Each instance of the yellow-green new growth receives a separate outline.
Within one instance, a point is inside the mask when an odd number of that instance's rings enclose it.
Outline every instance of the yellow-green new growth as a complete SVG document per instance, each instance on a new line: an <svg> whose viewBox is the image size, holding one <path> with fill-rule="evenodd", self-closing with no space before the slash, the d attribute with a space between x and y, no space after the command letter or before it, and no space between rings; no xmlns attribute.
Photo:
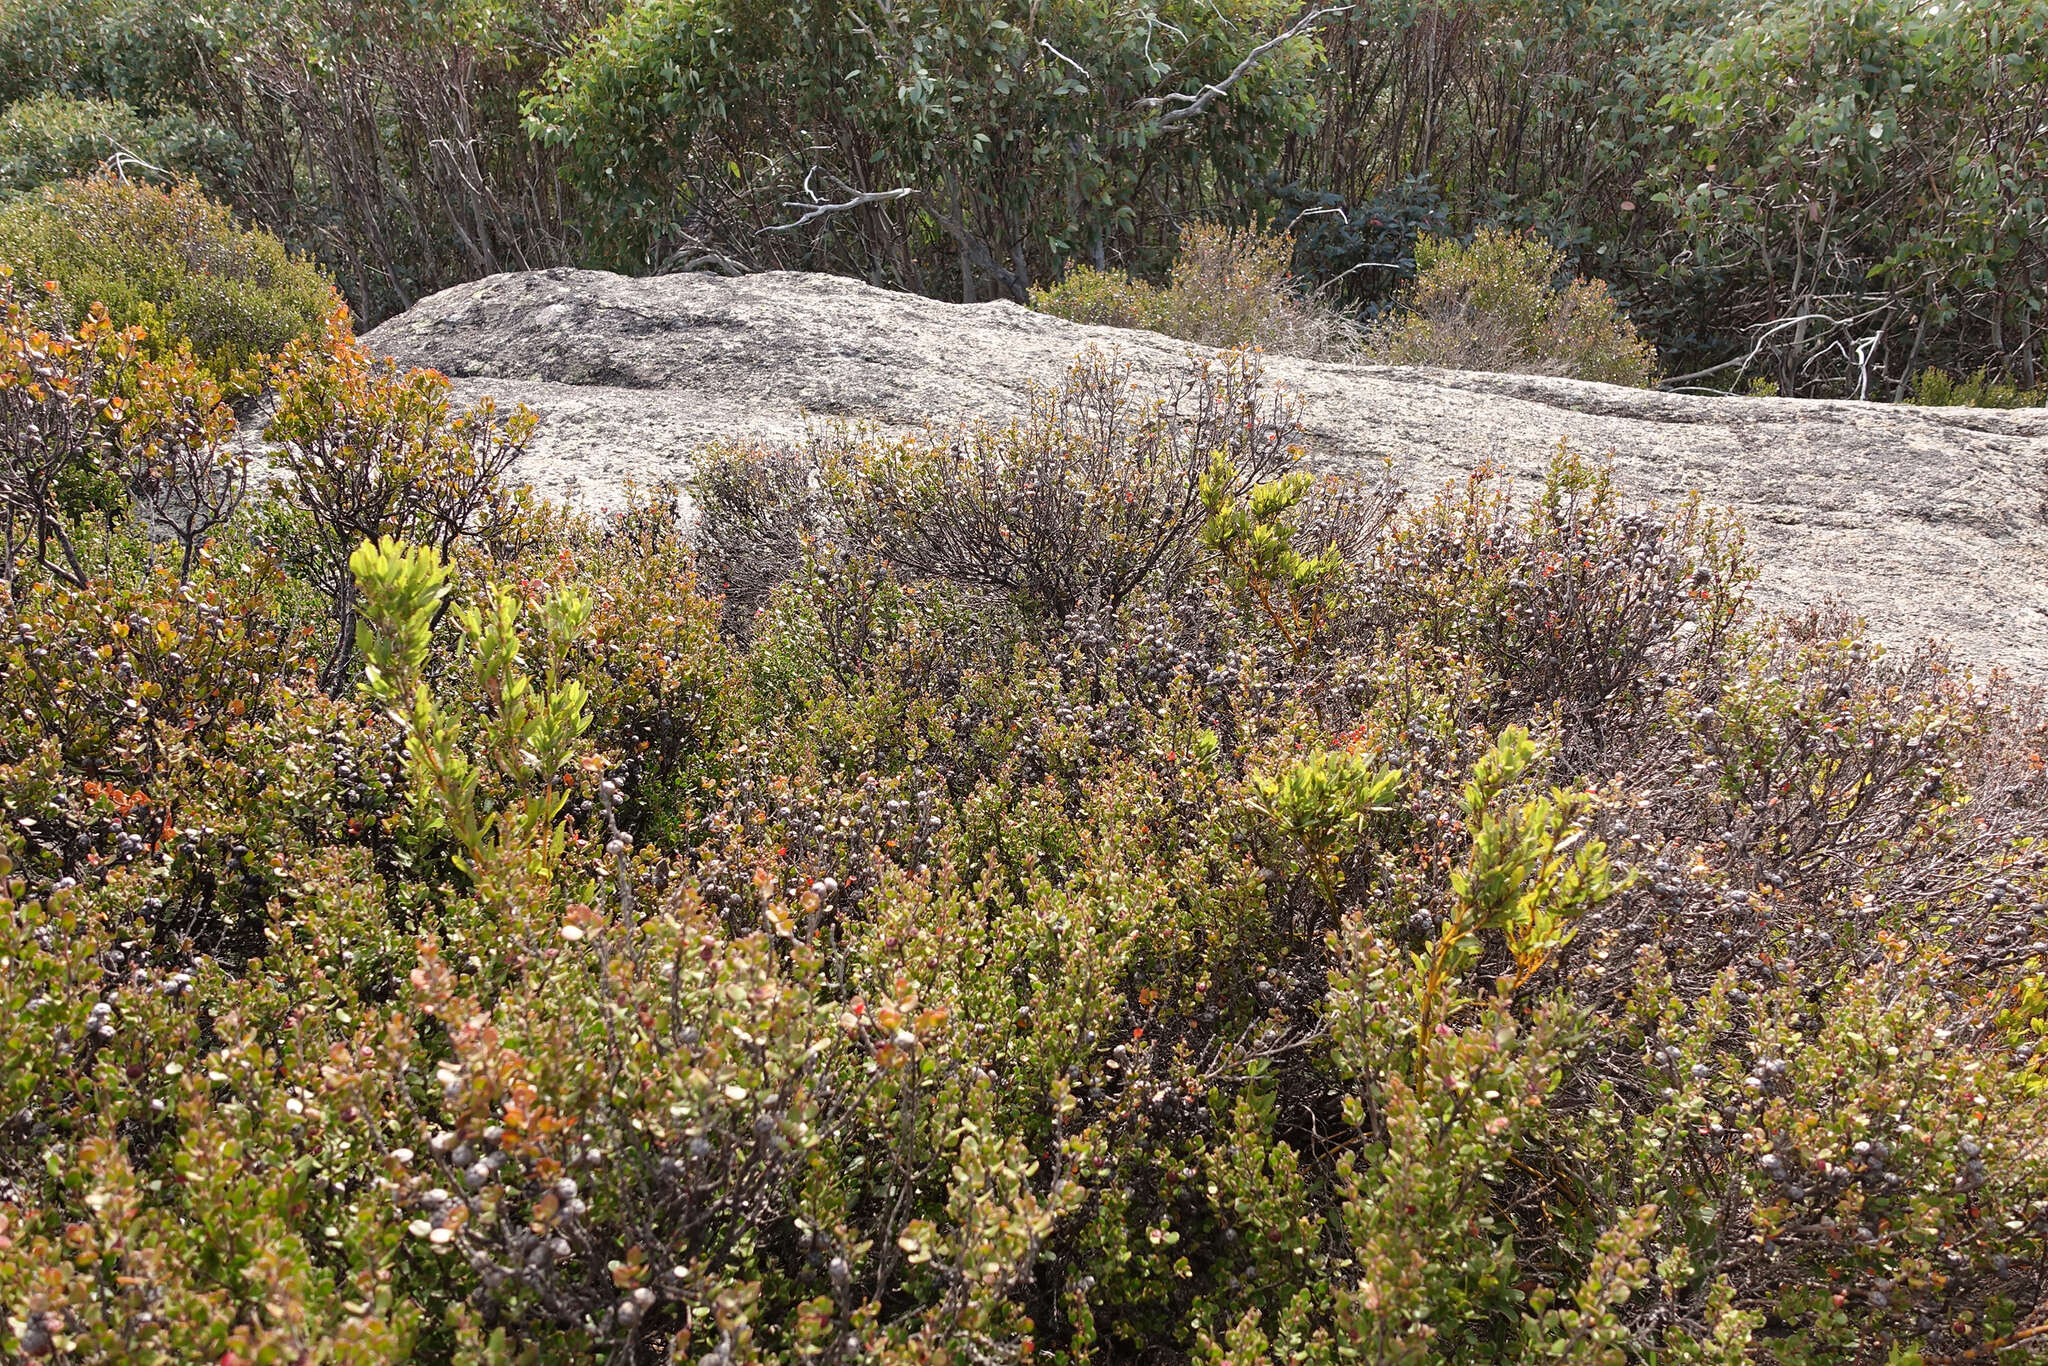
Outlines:
<svg viewBox="0 0 2048 1366"><path fill-rule="evenodd" d="M389 536L374 542L365 539L349 558L349 566L363 598L363 614L356 624L356 645L365 657L363 692L371 699L390 708L418 682L429 649L434 616L449 594L448 569L433 547L410 547Z"/></svg>
<svg viewBox="0 0 2048 1366"><path fill-rule="evenodd" d="M1239 471L1220 450L1199 485L1199 495L1210 516L1201 533L1202 542L1221 556L1237 588L1253 600L1298 658L1327 622L1330 590L1341 576L1346 561L1340 549L1333 545L1314 555L1302 555L1294 546L1294 530L1286 518L1300 507L1315 486L1315 476L1299 470L1253 488L1241 500L1229 493L1240 481Z"/></svg>
<svg viewBox="0 0 2048 1366"><path fill-rule="evenodd" d="M1589 834L1582 819L1587 805L1585 796L1560 789L1510 805L1503 799L1534 767L1540 753L1526 729L1511 725L1479 761L1463 795L1472 845L1465 869L1452 873L1453 912L1429 947L1416 955L1419 976L1418 1059L1432 1029L1468 1003L1455 984L1482 950L1482 933L1501 932L1515 961L1515 972L1501 983L1509 991L1531 979L1574 934L1577 920L1618 890L1603 841Z"/></svg>
<svg viewBox="0 0 2048 1366"><path fill-rule="evenodd" d="M420 831L446 828L462 850L457 864L470 874L482 899L509 897L521 889L544 895L561 852L561 833L555 824L568 798L558 779L592 720L583 684L560 676L562 660L589 620L593 604L586 590L558 590L537 608L545 652L543 684L538 690L527 672L518 598L495 585L485 587L483 604L464 604L454 614L472 660L473 676L486 705L471 735L447 711L421 676L437 614L449 591L447 568L433 547L409 547L387 538L375 545L365 541L350 559L363 605L357 640L366 657L364 692L387 707L406 733L414 819ZM471 746L479 751L483 764L525 795L487 814L479 800L480 771Z"/></svg>
<svg viewBox="0 0 2048 1366"><path fill-rule="evenodd" d="M1334 905L1339 894L1338 872L1344 860L1357 850L1372 815L1393 811L1406 781L1400 769L1379 767L1366 757L1328 750L1301 761L1277 775L1253 775L1253 808L1270 819L1284 842L1298 850L1303 870L1313 879L1327 901Z"/></svg>

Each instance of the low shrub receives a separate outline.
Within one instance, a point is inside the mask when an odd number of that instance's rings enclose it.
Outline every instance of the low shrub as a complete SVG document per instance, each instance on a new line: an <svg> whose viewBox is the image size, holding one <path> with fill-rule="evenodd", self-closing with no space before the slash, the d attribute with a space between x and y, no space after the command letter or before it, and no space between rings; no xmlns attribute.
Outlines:
<svg viewBox="0 0 2048 1366"><path fill-rule="evenodd" d="M1082 325L1164 331L1157 323L1164 322L1157 286L1119 271L1074 265L1057 284L1034 289L1030 300L1034 308Z"/></svg>
<svg viewBox="0 0 2048 1366"><path fill-rule="evenodd" d="M270 370L275 403L264 434L273 447L279 495L305 514L306 539L294 550L308 578L330 600L336 635L323 678L331 690L340 690L349 674L356 644L354 551L361 545L396 537L446 555L463 540L503 538L515 529L519 502L504 476L523 452L536 420L522 408L500 419L493 400L459 412L450 402L448 378L428 370L401 370L392 360L376 360L354 337L347 308L336 306L318 339L300 338L289 344Z"/></svg>
<svg viewBox="0 0 2048 1366"><path fill-rule="evenodd" d="M744 446L715 446L698 453L687 488L698 509L696 552L706 587L722 597L729 629L742 630L778 586L792 576L801 565L806 543L826 533L826 500L814 464L804 453Z"/></svg>
<svg viewBox="0 0 2048 1366"><path fill-rule="evenodd" d="M1366 356L1379 363L1494 372L1552 375L1643 387L1655 376L1655 357L1602 282L1565 279L1565 255L1535 236L1482 227L1469 243L1427 238L1416 246L1417 274L1402 311L1373 327L1366 344Z"/></svg>
<svg viewBox="0 0 2048 1366"><path fill-rule="evenodd" d="M1984 368L1960 379L1939 368L1928 368L1918 373L1906 402L1923 406L1957 406L2011 409L2048 406L2048 390L2023 388L2006 380L1990 378Z"/></svg>
<svg viewBox="0 0 2048 1366"><path fill-rule="evenodd" d="M48 94L10 104L0 115L0 197L21 194L53 182L88 177L117 157L126 173L152 179L190 175L217 170L232 158L228 137L181 110L146 116L117 101Z"/></svg>
<svg viewBox="0 0 2048 1366"><path fill-rule="evenodd" d="M1199 222L1182 228L1168 284L1162 289L1118 272L1072 267L1060 283L1032 291L1032 306L1071 321L1092 325L1141 328L1218 349L1258 349L1284 355L1342 358L1356 348L1356 331L1338 311L1305 294L1288 272L1295 245L1285 235Z"/></svg>
<svg viewBox="0 0 2048 1366"><path fill-rule="evenodd" d="M296 339L319 334L323 319L338 300L318 269L294 256L270 234L243 226L190 182L163 188L110 175L52 185L0 212L0 257L25 278L56 281L68 300L102 302L117 325L140 325L158 354L188 342L203 367L217 380L243 390L253 383L250 368Z"/></svg>
<svg viewBox="0 0 2048 1366"><path fill-rule="evenodd" d="M75 535L81 518L106 503L113 450L123 413L119 390L142 338L139 329L116 327L103 308L95 304L75 330L60 292L47 286L24 297L11 272L0 266L0 483L0 580L12 586L21 567L19 555L32 545L36 568L82 587L87 576Z"/></svg>
<svg viewBox="0 0 2048 1366"><path fill-rule="evenodd" d="M363 669L322 690L326 594L230 525L182 584L170 566L16 585L0 638L0 1347L31 1360L818 1363L1639 1361L1829 1363L2025 1360L2048 1299L2048 792L2041 699L1924 650L1895 657L1834 616L1765 617L1748 600L1738 530L1698 506L1628 506L1601 464L1562 448L1530 502L1484 472L1396 512L1380 491L1302 477L1279 405L1242 361L1198 371L1179 405L1090 362L1017 424L898 439L849 431L788 457L726 452L694 532L669 490L603 519L560 511L504 536L357 543L347 559ZM790 569L736 633L691 573L691 544L764 547ZM377 433L411 389L332 356L304 384ZM253 534L323 514L255 502L234 515Z"/></svg>
<svg viewBox="0 0 2048 1366"><path fill-rule="evenodd" d="M878 443L844 430L820 453L851 540L905 571L1000 594L1027 612L1062 620L1081 610L1115 611L1149 579L1179 580L1193 566L1203 521L1202 483L1219 453L1227 459L1229 491L1241 492L1290 466L1300 456L1295 416L1260 388L1256 372L1240 356L1202 365L1179 391L1159 397L1142 393L1127 364L1092 354L1076 364L1061 384L1032 393L1026 416L1009 424L987 423Z"/></svg>
<svg viewBox="0 0 2048 1366"><path fill-rule="evenodd" d="M186 345L161 362L145 361L138 367L129 401L123 407L118 441L129 490L149 523L173 537L180 547L179 575L187 576L211 532L229 522L250 489L249 457L234 444L238 425L218 386L198 366Z"/></svg>

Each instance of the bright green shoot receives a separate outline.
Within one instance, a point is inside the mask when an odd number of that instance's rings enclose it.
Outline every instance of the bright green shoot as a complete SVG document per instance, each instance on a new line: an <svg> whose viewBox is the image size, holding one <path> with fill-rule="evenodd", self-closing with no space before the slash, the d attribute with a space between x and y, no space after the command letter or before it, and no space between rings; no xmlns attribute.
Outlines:
<svg viewBox="0 0 2048 1366"><path fill-rule="evenodd" d="M1239 483L1239 471L1221 451L1216 453L1198 491L1210 516L1202 532L1202 541L1221 556L1236 588L1254 603L1299 659L1329 621L1332 591L1344 572L1345 558L1336 546L1306 557L1294 546L1294 530L1288 519L1315 489L1315 476L1300 470L1255 487L1241 499L1228 492Z"/></svg>
<svg viewBox="0 0 2048 1366"><path fill-rule="evenodd" d="M445 828L461 850L457 862L475 881L478 897L486 903L520 894L545 896L562 849L557 820L568 798L564 775L592 719L582 683L561 677L564 659L590 619L592 600L583 589L560 589L532 610L540 628L536 642L520 632L522 607L516 595L491 584L480 600L454 609L483 707L472 726L464 727L422 676L436 617L449 595L449 571L434 548L406 546L387 538L379 544L364 543L350 559L363 605L357 640L367 659L363 692L385 706L406 733L415 828L421 833ZM487 783L520 794L489 811L480 790ZM545 655L539 687L528 671L527 650L535 642Z"/></svg>

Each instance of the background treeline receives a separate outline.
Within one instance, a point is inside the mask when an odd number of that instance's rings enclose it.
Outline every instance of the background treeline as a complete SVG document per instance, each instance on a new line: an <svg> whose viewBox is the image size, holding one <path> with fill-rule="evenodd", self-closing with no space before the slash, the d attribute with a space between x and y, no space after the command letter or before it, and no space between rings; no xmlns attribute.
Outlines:
<svg viewBox="0 0 2048 1366"><path fill-rule="evenodd" d="M1268 0L1132 5L944 0L803 0L775 9L745 0L429 0L372 6L289 0L203 7L127 0L12 0L0 22L0 176L17 192L121 150L204 185L329 268L361 318L376 320L434 289L495 270L574 262L631 270L791 268L837 271L945 298L1023 297L1081 263L1163 275L1182 227L1200 218L1293 229L1297 275L1369 315L1411 274L1417 233L1523 226L1564 247L1577 271L1607 281L1656 346L1667 376L1793 394L1901 397L1930 366L2032 389L2040 380L2048 178L2048 7L2039 0L1772 0L1746 5L1638 0L1371 0L1323 12Z"/></svg>

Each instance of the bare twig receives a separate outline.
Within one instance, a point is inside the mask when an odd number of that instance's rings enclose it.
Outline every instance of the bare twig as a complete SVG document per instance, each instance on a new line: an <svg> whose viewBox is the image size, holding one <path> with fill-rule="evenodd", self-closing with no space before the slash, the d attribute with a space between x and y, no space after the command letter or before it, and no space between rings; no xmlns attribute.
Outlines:
<svg viewBox="0 0 2048 1366"><path fill-rule="evenodd" d="M1778 332L1803 323L1823 323L1835 328L1846 328L1884 311L1877 307L1844 319L1823 313L1808 313L1776 320L1763 327L1751 349L1746 355L1700 370L1660 381L1658 388L1667 389L1732 368L1746 368L1763 351L1765 343Z"/></svg>
<svg viewBox="0 0 2048 1366"><path fill-rule="evenodd" d="M1207 85L1193 95L1177 92L1136 101L1139 108L1157 108L1170 104L1183 105L1161 116L1158 126L1163 129L1190 121L1201 113L1216 99L1225 94L1272 50L1301 35L1325 18L1348 12L1353 5L1317 8L1278 35L1254 48L1222 81Z"/></svg>
<svg viewBox="0 0 2048 1366"><path fill-rule="evenodd" d="M827 215L859 208L871 204L897 200L919 193L914 187L899 187L891 190L857 194L844 202L808 205L803 201L785 202L784 207L794 209L808 209L801 217L789 223L770 226L759 230L764 233L793 231Z"/></svg>
<svg viewBox="0 0 2048 1366"><path fill-rule="evenodd" d="M1092 74L1046 39L1041 38L1038 45L1046 51L1075 70L1086 80L1093 81Z"/></svg>
<svg viewBox="0 0 2048 1366"><path fill-rule="evenodd" d="M727 277L738 277L750 273L747 266L717 251L687 244L670 255L657 270L655 274L691 273L710 268Z"/></svg>
<svg viewBox="0 0 2048 1366"><path fill-rule="evenodd" d="M1288 222L1281 232L1286 235L1291 235L1302 220L1311 216L1335 215L1348 227L1350 222L1348 213L1340 206L1318 206L1304 209Z"/></svg>
<svg viewBox="0 0 2048 1366"><path fill-rule="evenodd" d="M128 170L132 167L151 173L165 180L173 179L171 172L136 155L123 146L116 144L114 152L103 164L106 168L111 169L116 177L125 183L128 179Z"/></svg>

